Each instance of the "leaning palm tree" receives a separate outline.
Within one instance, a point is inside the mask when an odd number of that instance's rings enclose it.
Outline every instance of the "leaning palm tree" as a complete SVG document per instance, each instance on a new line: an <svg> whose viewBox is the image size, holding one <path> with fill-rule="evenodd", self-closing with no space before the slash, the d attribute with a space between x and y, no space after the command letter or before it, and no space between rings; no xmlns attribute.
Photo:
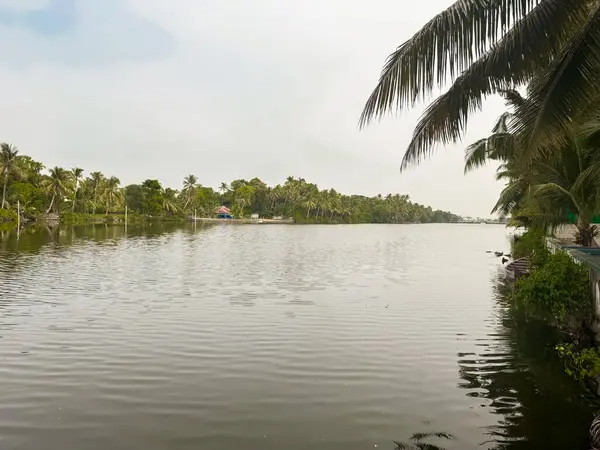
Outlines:
<svg viewBox="0 0 600 450"><path fill-rule="evenodd" d="M183 209L185 210L196 194L196 191L198 179L195 175L189 175L184 178L182 194L184 194L185 200Z"/></svg>
<svg viewBox="0 0 600 450"><path fill-rule="evenodd" d="M0 146L0 175L3 181L2 198L0 208L4 208L6 203L6 193L9 175L14 174L20 174L21 172L18 163L19 159L18 152L19 152L17 148L10 144L2 143Z"/></svg>
<svg viewBox="0 0 600 450"><path fill-rule="evenodd" d="M53 206L58 214L60 201L65 198L67 194L71 189L71 175L69 171L59 167L55 167L49 171L49 178L42 182L42 186L47 193L52 197L48 208L46 212L48 214L52 210Z"/></svg>
<svg viewBox="0 0 600 450"><path fill-rule="evenodd" d="M532 149L563 138L565 132L583 115L598 109L600 86L594 75L600 68L600 2L593 0L457 0L454 4L439 14L389 56L382 71L379 81L366 104L360 119L360 126L395 110L414 106L417 101L429 99L434 89L451 80L450 88L428 106L417 125L402 161L403 168L419 162L433 151L434 144L447 144L458 141L464 134L470 115L481 108L483 100L489 95L528 84L530 103L523 108L523 127L520 137Z"/></svg>
<svg viewBox="0 0 600 450"><path fill-rule="evenodd" d="M168 213L173 213L178 211L176 204L176 199L178 192L175 190L168 188L163 191L163 210Z"/></svg>

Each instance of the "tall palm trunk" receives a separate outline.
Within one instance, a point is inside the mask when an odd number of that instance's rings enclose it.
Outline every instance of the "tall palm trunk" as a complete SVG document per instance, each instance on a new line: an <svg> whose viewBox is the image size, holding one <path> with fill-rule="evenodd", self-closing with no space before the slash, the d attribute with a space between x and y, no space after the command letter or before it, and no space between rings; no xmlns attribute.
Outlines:
<svg viewBox="0 0 600 450"><path fill-rule="evenodd" d="M5 170L3 183L2 202L0 208L4 208L5 204L6 195L6 191L8 179L8 172L9 171Z"/></svg>
<svg viewBox="0 0 600 450"><path fill-rule="evenodd" d="M93 208L93 212L91 213L95 214L96 212L97 195L97 191L98 187L96 182L96 185L94 187L94 195Z"/></svg>
<svg viewBox="0 0 600 450"><path fill-rule="evenodd" d="M46 212L46 214L49 214L52 209L55 200L56 194L53 194L50 205L49 206Z"/></svg>

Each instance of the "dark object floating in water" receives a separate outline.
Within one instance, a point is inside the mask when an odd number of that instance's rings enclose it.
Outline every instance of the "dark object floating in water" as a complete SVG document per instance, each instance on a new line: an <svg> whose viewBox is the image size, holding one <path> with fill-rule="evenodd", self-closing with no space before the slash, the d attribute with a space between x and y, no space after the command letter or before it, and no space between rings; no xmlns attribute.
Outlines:
<svg viewBox="0 0 600 450"><path fill-rule="evenodd" d="M503 257L502 260L502 264L504 264L509 261L509 259L505 257Z"/></svg>
<svg viewBox="0 0 600 450"><path fill-rule="evenodd" d="M496 251L494 252L495 256L499 257L503 256L503 252L500 252Z"/></svg>
<svg viewBox="0 0 600 450"><path fill-rule="evenodd" d="M504 256L508 257L509 258L513 257L512 256L511 254L505 254Z"/></svg>

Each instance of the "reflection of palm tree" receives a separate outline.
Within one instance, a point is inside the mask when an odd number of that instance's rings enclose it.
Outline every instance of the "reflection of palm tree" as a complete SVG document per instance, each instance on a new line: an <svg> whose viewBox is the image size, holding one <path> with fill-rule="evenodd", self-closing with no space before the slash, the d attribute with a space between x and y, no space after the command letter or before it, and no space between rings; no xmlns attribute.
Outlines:
<svg viewBox="0 0 600 450"><path fill-rule="evenodd" d="M396 446L396 450L445 450L444 448L436 445L431 444L425 441L432 439L454 439L452 435L442 432L427 432L423 433L414 433L410 438L410 442L403 442L393 441Z"/></svg>
<svg viewBox="0 0 600 450"><path fill-rule="evenodd" d="M10 144L2 143L0 146L0 171L3 181L2 199L0 207L4 209L6 201L6 192L9 174L19 174L20 170L18 166L18 149Z"/></svg>
<svg viewBox="0 0 600 450"><path fill-rule="evenodd" d="M69 190L70 172L60 167L51 168L49 179L44 180L43 184L45 189L48 194L52 195L51 201L46 212L47 213L51 212L53 205L55 208L55 212L58 213L60 201L64 198Z"/></svg>
<svg viewBox="0 0 600 450"><path fill-rule="evenodd" d="M458 354L459 375L461 380L457 387L465 390L467 396L476 398L493 414L499 416L498 425L486 429L495 450L552 449L585 449L588 441L588 428L593 416L592 406L583 389L566 375L560 361L551 352L559 337L555 331L540 323L532 322L523 323L511 313L508 304L512 289L502 277L495 281L497 296L496 322L488 333L488 342L479 340L476 347L481 350L476 353L466 352Z"/></svg>

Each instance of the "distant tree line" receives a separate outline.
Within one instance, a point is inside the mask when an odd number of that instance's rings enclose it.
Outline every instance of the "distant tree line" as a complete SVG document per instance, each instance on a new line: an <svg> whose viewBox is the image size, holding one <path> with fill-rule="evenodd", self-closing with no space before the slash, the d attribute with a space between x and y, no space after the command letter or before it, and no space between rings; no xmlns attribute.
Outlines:
<svg viewBox="0 0 600 450"><path fill-rule="evenodd" d="M126 204L130 212L156 217L179 216L188 216L196 213L198 217L213 217L221 204L229 207L234 215L240 217L255 213L268 217L273 216L293 217L300 222L329 223L370 223L457 222L459 217L451 213L437 210L412 202L407 195L393 195L370 197L358 195L343 195L333 189L323 190L301 178L288 177L284 184L269 187L257 177L248 181L241 179L221 184L217 190L201 185L195 175L189 175L184 178L181 189L164 188L158 180L148 179L139 184L133 184L122 187L119 179L96 171L85 175L83 169L77 167L70 169L55 167L47 170L43 164L23 155L12 145L0 144L0 179L2 183L1 210L5 212L15 211L18 202L24 217L34 218L42 214L57 213L109 214L123 212Z"/></svg>

